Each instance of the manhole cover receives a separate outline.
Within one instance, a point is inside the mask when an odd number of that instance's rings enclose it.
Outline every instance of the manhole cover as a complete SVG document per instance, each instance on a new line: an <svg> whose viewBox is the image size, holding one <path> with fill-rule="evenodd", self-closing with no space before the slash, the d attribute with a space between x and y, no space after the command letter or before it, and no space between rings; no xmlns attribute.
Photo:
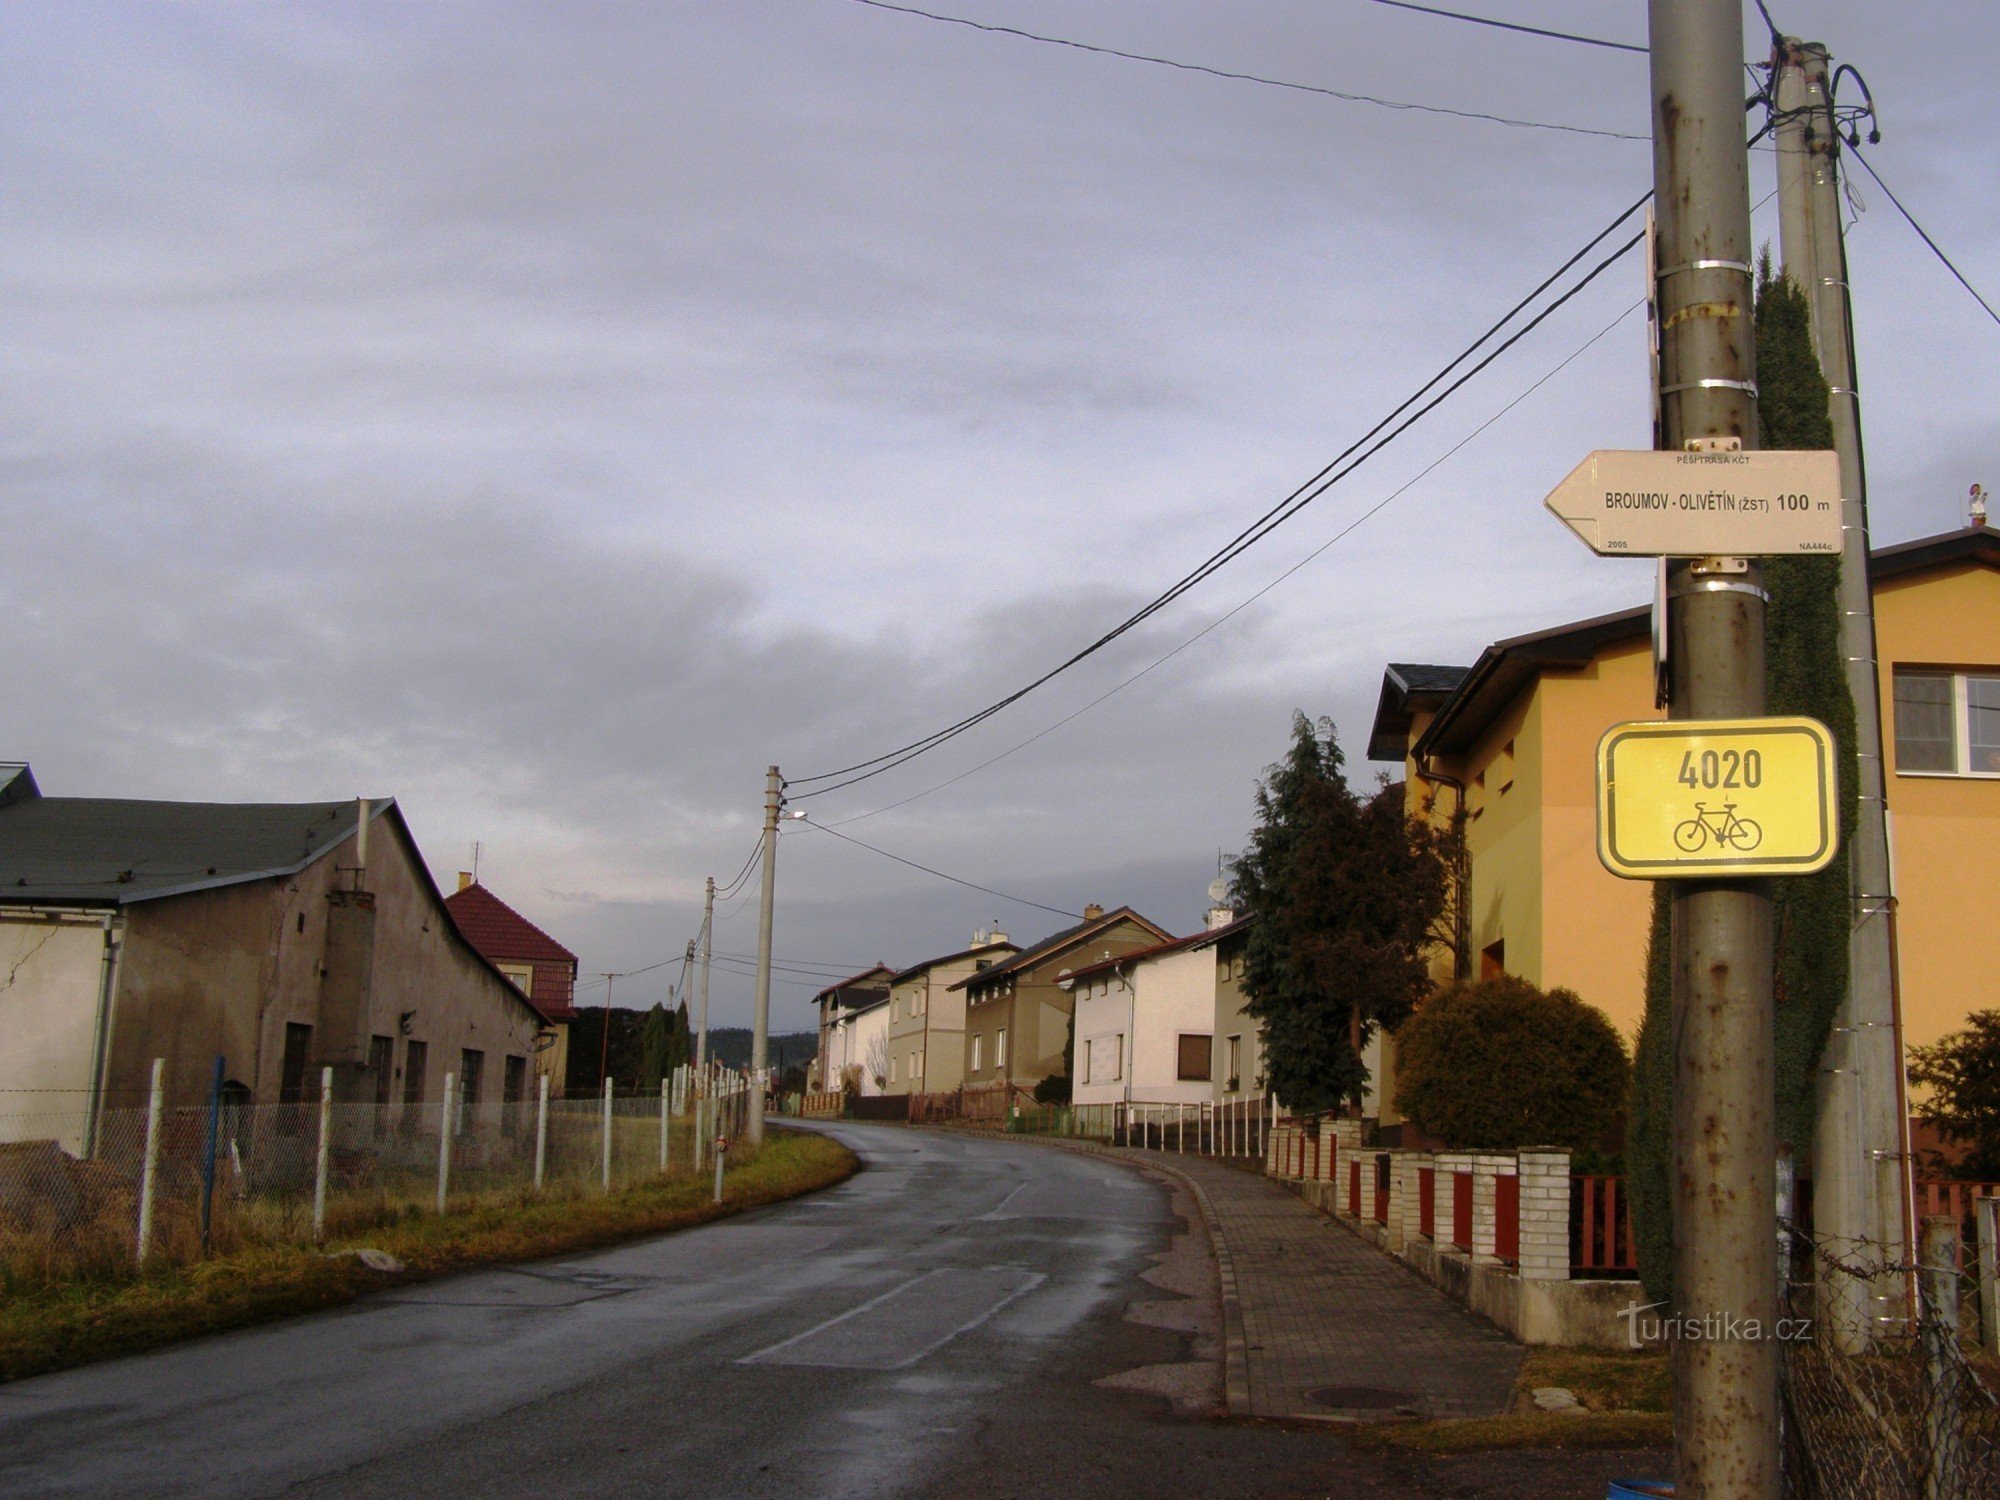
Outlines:
<svg viewBox="0 0 2000 1500"><path fill-rule="evenodd" d="M1347 1410L1391 1410L1411 1404L1417 1399L1411 1393L1381 1388L1362 1386L1329 1386L1308 1392L1308 1398L1317 1404L1331 1408Z"/></svg>

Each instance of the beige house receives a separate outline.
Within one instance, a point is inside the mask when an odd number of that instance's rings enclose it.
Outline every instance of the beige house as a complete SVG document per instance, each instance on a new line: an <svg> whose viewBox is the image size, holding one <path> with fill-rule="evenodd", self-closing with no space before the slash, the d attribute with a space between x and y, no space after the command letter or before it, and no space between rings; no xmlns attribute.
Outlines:
<svg viewBox="0 0 2000 1500"><path fill-rule="evenodd" d="M89 1152L101 1110L143 1107L153 1058L163 1058L169 1102L188 1105L208 1098L218 1056L229 1098L268 1105L318 1099L320 1069L334 1067L337 1100L376 1104L384 1122L441 1098L445 1073L457 1075L468 1105L523 1101L546 1019L459 934L394 801L250 805L43 797L28 767L0 766L0 972L10 979L0 990L0 1088L16 1096L88 1100L59 1143L74 1154Z"/></svg>
<svg viewBox="0 0 2000 1500"><path fill-rule="evenodd" d="M951 989L964 991L966 1007L965 1088L972 1089L1031 1088L1045 1077L1065 1074L1073 999L1063 982L1071 972L1102 960L1169 941L1172 935L1126 906L1109 912L1094 904L1085 907L1084 920L955 983Z"/></svg>
<svg viewBox="0 0 2000 1500"><path fill-rule="evenodd" d="M819 990L812 999L816 1014L817 1050L807 1069L810 1090L834 1092L843 1088L843 1071L850 1066L864 1068L865 1058L855 1055L854 1018L886 1000L892 968L879 962L864 971ZM883 1061L886 1075L886 1053Z"/></svg>
<svg viewBox="0 0 2000 1500"><path fill-rule="evenodd" d="M998 929L974 932L971 947L903 969L891 978L887 1042L889 1054L887 1092L893 1094L947 1092L959 1088L964 1081L966 999L963 991L954 987L961 981L1020 950Z"/></svg>
<svg viewBox="0 0 2000 1500"><path fill-rule="evenodd" d="M1263 1058L1259 1022L1245 1010L1246 998L1242 988L1243 955L1253 917L1247 916L1217 923L1192 946L1212 956L1214 964L1213 1009L1214 1060L1211 1098L1218 1104L1235 1104L1264 1098Z"/></svg>

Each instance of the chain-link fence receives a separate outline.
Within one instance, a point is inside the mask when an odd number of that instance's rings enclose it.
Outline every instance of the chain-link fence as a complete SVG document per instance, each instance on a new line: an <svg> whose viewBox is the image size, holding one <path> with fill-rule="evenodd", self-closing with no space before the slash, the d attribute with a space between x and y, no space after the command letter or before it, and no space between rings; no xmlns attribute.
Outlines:
<svg viewBox="0 0 2000 1500"><path fill-rule="evenodd" d="M451 1078L440 1103L344 1103L325 1096L299 1103L257 1104L220 1093L199 1105L175 1105L156 1095L144 1108L94 1108L80 1095L0 1095L0 1294L21 1294L68 1281L127 1278L138 1268L177 1264L250 1247L348 1239L409 1218L611 1190L713 1170L715 1138L740 1134L750 1098L745 1078L717 1070L704 1089L684 1075L656 1095L464 1100Z"/></svg>
<svg viewBox="0 0 2000 1500"><path fill-rule="evenodd" d="M1874 1244L1796 1236L1788 1304L1796 1335L1784 1342L1783 1377L1786 1492L1800 1500L1981 1500L2000 1495L2000 1347L1990 1227L1978 1258L1962 1256L1958 1221L1939 1217L1925 1221L1920 1265L1901 1263Z"/></svg>

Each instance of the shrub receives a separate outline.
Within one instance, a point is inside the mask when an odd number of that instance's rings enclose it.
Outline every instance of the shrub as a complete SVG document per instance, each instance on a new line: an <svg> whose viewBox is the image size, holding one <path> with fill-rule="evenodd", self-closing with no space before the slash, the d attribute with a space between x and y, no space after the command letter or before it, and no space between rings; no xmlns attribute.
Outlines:
<svg viewBox="0 0 2000 1500"><path fill-rule="evenodd" d="M1962 1161L1933 1163L1954 1176L1988 1181L2000 1176L2000 1010L1990 1009L1970 1013L1965 1028L1948 1034L1932 1045L1911 1047L1909 1057L1909 1081L1931 1091L1929 1097L1916 1105L1916 1115L1937 1127L1946 1140L1964 1149Z"/></svg>
<svg viewBox="0 0 2000 1500"><path fill-rule="evenodd" d="M1626 1098L1629 1067L1622 1041L1606 1016L1567 990L1542 991L1514 975L1448 987L1425 1002L1396 1032L1396 1103L1415 1125L1455 1149L1510 1149L1558 1145L1589 1154L1600 1149Z"/></svg>
<svg viewBox="0 0 2000 1500"><path fill-rule="evenodd" d="M1068 1073L1046 1075L1034 1086L1033 1097L1037 1103L1057 1105L1069 1103L1072 1095L1072 1083Z"/></svg>

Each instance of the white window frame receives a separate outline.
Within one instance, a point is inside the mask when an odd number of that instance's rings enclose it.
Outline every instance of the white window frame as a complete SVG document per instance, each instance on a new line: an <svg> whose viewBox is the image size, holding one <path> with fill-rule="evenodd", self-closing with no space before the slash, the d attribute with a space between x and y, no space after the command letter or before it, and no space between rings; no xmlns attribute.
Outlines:
<svg viewBox="0 0 2000 1500"><path fill-rule="evenodd" d="M1969 679L2000 680L2000 667L1958 669L1897 663L1891 671L1891 747L1895 748L1899 737L1894 723L1896 678L1904 676L1948 679L1951 686L1951 705L1953 740L1953 767L1947 770L1929 769L1904 769L1897 751L1897 775L1909 777L2000 780L2000 771L1971 770Z"/></svg>
<svg viewBox="0 0 2000 1500"><path fill-rule="evenodd" d="M983 1044L984 1038L982 1034L976 1033L971 1038L970 1059L969 1071L977 1073L983 1070Z"/></svg>
<svg viewBox="0 0 2000 1500"><path fill-rule="evenodd" d="M994 1065L996 1069L1004 1069L1007 1065L1007 1045L1008 1033L1007 1028L1001 1027L995 1032Z"/></svg>

